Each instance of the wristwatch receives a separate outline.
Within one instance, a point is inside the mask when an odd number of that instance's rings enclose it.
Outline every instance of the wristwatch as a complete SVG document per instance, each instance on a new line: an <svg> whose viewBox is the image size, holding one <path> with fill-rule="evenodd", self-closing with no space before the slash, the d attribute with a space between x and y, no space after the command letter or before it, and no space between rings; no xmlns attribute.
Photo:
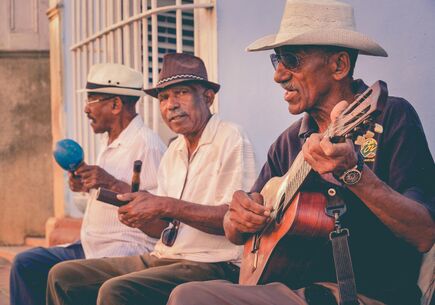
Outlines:
<svg viewBox="0 0 435 305"><path fill-rule="evenodd" d="M364 160L363 156L359 153L357 154L358 158L357 164L353 167L345 171L342 175L338 177L338 180L342 182L345 185L354 185L359 182L362 176L362 172L364 164Z"/></svg>

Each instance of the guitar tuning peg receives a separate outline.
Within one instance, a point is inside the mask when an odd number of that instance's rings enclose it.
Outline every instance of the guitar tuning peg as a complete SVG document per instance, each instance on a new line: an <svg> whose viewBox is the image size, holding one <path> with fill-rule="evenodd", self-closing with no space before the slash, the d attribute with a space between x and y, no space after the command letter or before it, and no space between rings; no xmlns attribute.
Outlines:
<svg viewBox="0 0 435 305"><path fill-rule="evenodd" d="M359 126L358 126L354 128L353 131L354 134L360 134L358 135L362 134L363 129Z"/></svg>
<svg viewBox="0 0 435 305"><path fill-rule="evenodd" d="M372 124L373 120L371 119L365 119L363 122L363 124L367 126L371 124Z"/></svg>
<svg viewBox="0 0 435 305"><path fill-rule="evenodd" d="M355 141L355 143L354 141L355 145L361 146L365 141L365 137L362 136L358 136Z"/></svg>
<svg viewBox="0 0 435 305"><path fill-rule="evenodd" d="M367 131L364 136L366 138L373 138L375 134L375 133L371 131Z"/></svg>
<svg viewBox="0 0 435 305"><path fill-rule="evenodd" d="M383 133L383 126L379 124L375 123L374 125L374 129L373 127L374 132L379 133L379 134Z"/></svg>

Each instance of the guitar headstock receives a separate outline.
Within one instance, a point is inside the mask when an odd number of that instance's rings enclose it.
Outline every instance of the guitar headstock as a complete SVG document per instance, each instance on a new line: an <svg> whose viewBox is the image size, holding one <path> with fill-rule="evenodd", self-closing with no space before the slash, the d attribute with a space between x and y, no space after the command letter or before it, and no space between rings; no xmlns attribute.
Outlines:
<svg viewBox="0 0 435 305"><path fill-rule="evenodd" d="M350 138L355 139L374 127L375 132L379 132L379 126L374 126L374 119L380 114L388 94L387 85L382 81L378 81L357 97L358 98L345 109L330 127L329 134L332 142L339 142L344 138Z"/></svg>

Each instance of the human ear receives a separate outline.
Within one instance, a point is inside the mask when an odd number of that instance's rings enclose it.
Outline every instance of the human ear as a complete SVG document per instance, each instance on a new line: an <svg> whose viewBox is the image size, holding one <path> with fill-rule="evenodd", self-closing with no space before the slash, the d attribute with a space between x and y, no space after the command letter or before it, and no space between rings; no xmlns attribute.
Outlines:
<svg viewBox="0 0 435 305"><path fill-rule="evenodd" d="M332 64L333 76L335 80L339 80L343 79L348 76L350 69L350 65L351 67L349 55L347 52L339 52L337 53L332 55L330 59Z"/></svg>
<svg viewBox="0 0 435 305"><path fill-rule="evenodd" d="M215 96L215 92L211 89L206 89L203 94L206 102L209 108L213 104Z"/></svg>
<svg viewBox="0 0 435 305"><path fill-rule="evenodd" d="M115 114L119 114L121 111L124 105L123 105L122 101L119 97L115 97L117 98L114 98L112 106L112 113Z"/></svg>

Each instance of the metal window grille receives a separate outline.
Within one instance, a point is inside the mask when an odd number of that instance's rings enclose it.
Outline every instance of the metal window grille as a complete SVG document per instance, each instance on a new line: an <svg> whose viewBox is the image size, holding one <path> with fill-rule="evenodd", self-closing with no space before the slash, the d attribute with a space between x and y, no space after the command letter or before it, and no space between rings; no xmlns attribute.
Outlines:
<svg viewBox="0 0 435 305"><path fill-rule="evenodd" d="M212 9L214 3L192 0L74 0L72 7L72 21L73 45L70 49L72 53L73 95L72 102L73 120L71 136L83 145L87 161L95 164L98 149L95 137L83 112L84 108L83 102L86 97L85 93L78 91L85 87L87 74L91 66L98 63L108 62L124 64L144 73L144 86L156 84L163 55L172 52L183 52L194 53L194 9ZM146 124L164 138L168 137L161 121L158 101L146 96L138 105L139 110Z"/></svg>

